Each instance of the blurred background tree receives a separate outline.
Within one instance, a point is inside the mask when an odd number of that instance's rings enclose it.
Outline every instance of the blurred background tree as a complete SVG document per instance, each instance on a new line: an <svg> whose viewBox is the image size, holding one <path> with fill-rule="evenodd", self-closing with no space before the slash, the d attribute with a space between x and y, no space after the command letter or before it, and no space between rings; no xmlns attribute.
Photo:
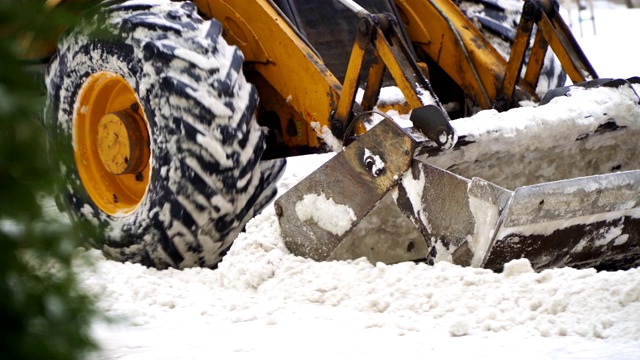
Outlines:
<svg viewBox="0 0 640 360"><path fill-rule="evenodd" d="M58 172L48 161L46 133L40 122L45 96L42 78L47 58L55 47L56 39L61 30L76 22L82 10L92 5L91 1L48 1L46 5L44 0L0 0L0 328L0 356L5 359L82 359L97 348L89 332L92 321L97 314L93 301L79 288L77 279L71 268L72 259L79 242L70 225L55 209L52 193Z"/></svg>

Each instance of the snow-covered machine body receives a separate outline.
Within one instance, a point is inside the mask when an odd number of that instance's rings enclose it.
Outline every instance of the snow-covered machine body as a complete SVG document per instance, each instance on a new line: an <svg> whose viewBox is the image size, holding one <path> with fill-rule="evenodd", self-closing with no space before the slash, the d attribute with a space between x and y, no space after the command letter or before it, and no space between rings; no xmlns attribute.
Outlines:
<svg viewBox="0 0 640 360"><path fill-rule="evenodd" d="M59 202L85 230L85 235L111 258L160 268L200 266L215 267L245 224L276 196L275 183L284 169L283 157L333 150L337 155L274 203L286 247L294 254L320 260L366 257L373 261L444 261L499 270L508 260L527 257L536 269L567 266L613 269L637 266L640 256L640 189L637 139L640 123L636 80L602 80L596 74L559 15L557 2L550 0L502 1L486 0L343 0L321 1L283 0L197 0L193 3L158 0L107 1L89 15L87 21L63 36L46 74L48 92L46 122L64 179ZM390 117L379 94L384 86L396 86L403 95ZM575 85L563 88L567 75Z"/></svg>

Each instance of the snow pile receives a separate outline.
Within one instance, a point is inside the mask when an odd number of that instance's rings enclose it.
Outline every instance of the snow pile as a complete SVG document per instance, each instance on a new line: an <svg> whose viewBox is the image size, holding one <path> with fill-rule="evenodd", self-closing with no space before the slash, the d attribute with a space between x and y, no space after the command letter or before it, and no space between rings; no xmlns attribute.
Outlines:
<svg viewBox="0 0 640 360"><path fill-rule="evenodd" d="M347 321L359 332L374 329L395 330L396 335L420 334L439 337L484 336L503 333L518 334L524 338L580 337L585 339L604 339L640 342L640 269L614 272L600 272L567 268L534 272L526 259L511 261L501 274L482 269L460 267L443 261L431 267L424 264L404 263L394 265L372 264L363 259L351 261L316 262L291 255L284 246L274 212L271 207L248 223L245 233L240 235L217 270L196 269L158 271L137 265L107 261L96 251L87 252L97 264L93 270L78 266L84 286L100 299L100 306L106 313L143 329L166 323L174 327L190 328L195 324L231 329L239 323L251 322L258 326L284 326L294 319L304 322ZM298 158L282 180L292 182L291 176L304 176L300 163L323 162L329 155Z"/></svg>
<svg viewBox="0 0 640 360"><path fill-rule="evenodd" d="M286 313L291 305L316 307L306 310L329 319L341 315L330 312L333 307L368 314L370 327L397 327L401 330L422 331L447 331L456 336L513 330L521 330L526 334L544 336L578 336L590 338L621 338L640 341L640 270L597 273L593 270L558 269L534 273L526 260L510 262L502 275L487 270L459 267L443 261L432 267L423 264L405 263L395 265L371 264L364 260L318 263L288 255L278 235L274 215L264 214L251 223L247 233L240 237L217 271L198 269L158 271L135 265L101 261L97 272L84 280L88 288L102 298L101 305L108 314L125 317L137 325L147 324L163 315L182 317L186 314L201 317L200 321L213 321L225 319L232 322L255 320L277 322L278 314ZM409 318L411 325L408 330L400 324Z"/></svg>
<svg viewBox="0 0 640 360"><path fill-rule="evenodd" d="M278 236L275 221L264 215L255 221L258 228L275 230L269 244L250 236L251 230L231 251L220 267L220 285L244 291L254 291L270 303L281 304L313 304L320 307L340 307L369 314L371 326L391 327L400 319L411 319L413 331L430 330L449 331L456 335L476 334L512 330L521 330L529 334L544 336L560 336L571 335L596 338L625 338L640 341L640 269L625 272L597 273L593 270L558 269L534 273L526 260L513 261L507 265L502 275L486 270L459 267L443 261L432 267L423 264L403 263L395 265L371 264L364 260L324 263L316 263L291 256L284 251ZM461 334L461 323L466 330Z"/></svg>

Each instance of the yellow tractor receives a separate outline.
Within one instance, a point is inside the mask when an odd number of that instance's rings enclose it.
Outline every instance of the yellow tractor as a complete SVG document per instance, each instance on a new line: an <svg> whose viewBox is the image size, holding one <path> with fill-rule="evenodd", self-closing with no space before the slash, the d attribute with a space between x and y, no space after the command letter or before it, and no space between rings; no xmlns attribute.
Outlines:
<svg viewBox="0 0 640 360"><path fill-rule="evenodd" d="M286 157L328 151L338 152L330 161L274 202L285 244L292 253L321 261L366 256L372 261L451 261L460 265L485 267L498 271L511 259L528 257L536 269L563 266L623 269L640 264L640 158L635 140L640 124L635 79L599 79L564 23L554 0L377 0L197 0L193 3L162 0L106 1L88 13L82 23L62 36L45 74L48 93L45 120L56 161L65 179L58 201L91 242L113 260L135 262L156 268L215 267L248 221L273 200ZM614 100L593 102L593 110L577 113L581 121L554 118L552 109L577 94L609 91ZM520 105L538 106L540 117L518 120ZM541 135L559 133L566 139L541 149ZM388 89L398 89L403 97L391 105L379 94ZM500 122L486 119L501 113ZM567 75L574 85L564 87Z"/></svg>

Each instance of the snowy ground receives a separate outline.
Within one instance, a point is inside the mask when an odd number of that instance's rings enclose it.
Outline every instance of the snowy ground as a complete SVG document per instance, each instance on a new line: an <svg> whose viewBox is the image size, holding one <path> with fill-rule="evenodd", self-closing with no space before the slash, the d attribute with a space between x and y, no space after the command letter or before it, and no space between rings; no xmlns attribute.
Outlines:
<svg viewBox="0 0 640 360"><path fill-rule="evenodd" d="M231 359L277 358L281 359L390 358L411 359L428 357L489 359L640 359L640 269L599 274L592 270L557 269L535 273L522 261L511 262L501 275L480 269L464 268L441 262L432 267L420 264L373 265L363 260L317 263L290 255L283 245L273 208L269 207L248 225L217 270L194 269L161 271L105 260L99 252L79 250L78 257L89 256L96 264L90 271L78 264L84 286L99 298L99 305L107 314L120 320L113 324L96 323L95 334L104 350L95 356L99 359L185 359L208 358ZM578 39L602 77L626 77L640 74L630 39L635 32L631 27L640 17L640 10L613 9L596 1L596 36L592 31L590 22L583 23L585 36ZM327 159L327 154L292 159L279 187L284 191Z"/></svg>

